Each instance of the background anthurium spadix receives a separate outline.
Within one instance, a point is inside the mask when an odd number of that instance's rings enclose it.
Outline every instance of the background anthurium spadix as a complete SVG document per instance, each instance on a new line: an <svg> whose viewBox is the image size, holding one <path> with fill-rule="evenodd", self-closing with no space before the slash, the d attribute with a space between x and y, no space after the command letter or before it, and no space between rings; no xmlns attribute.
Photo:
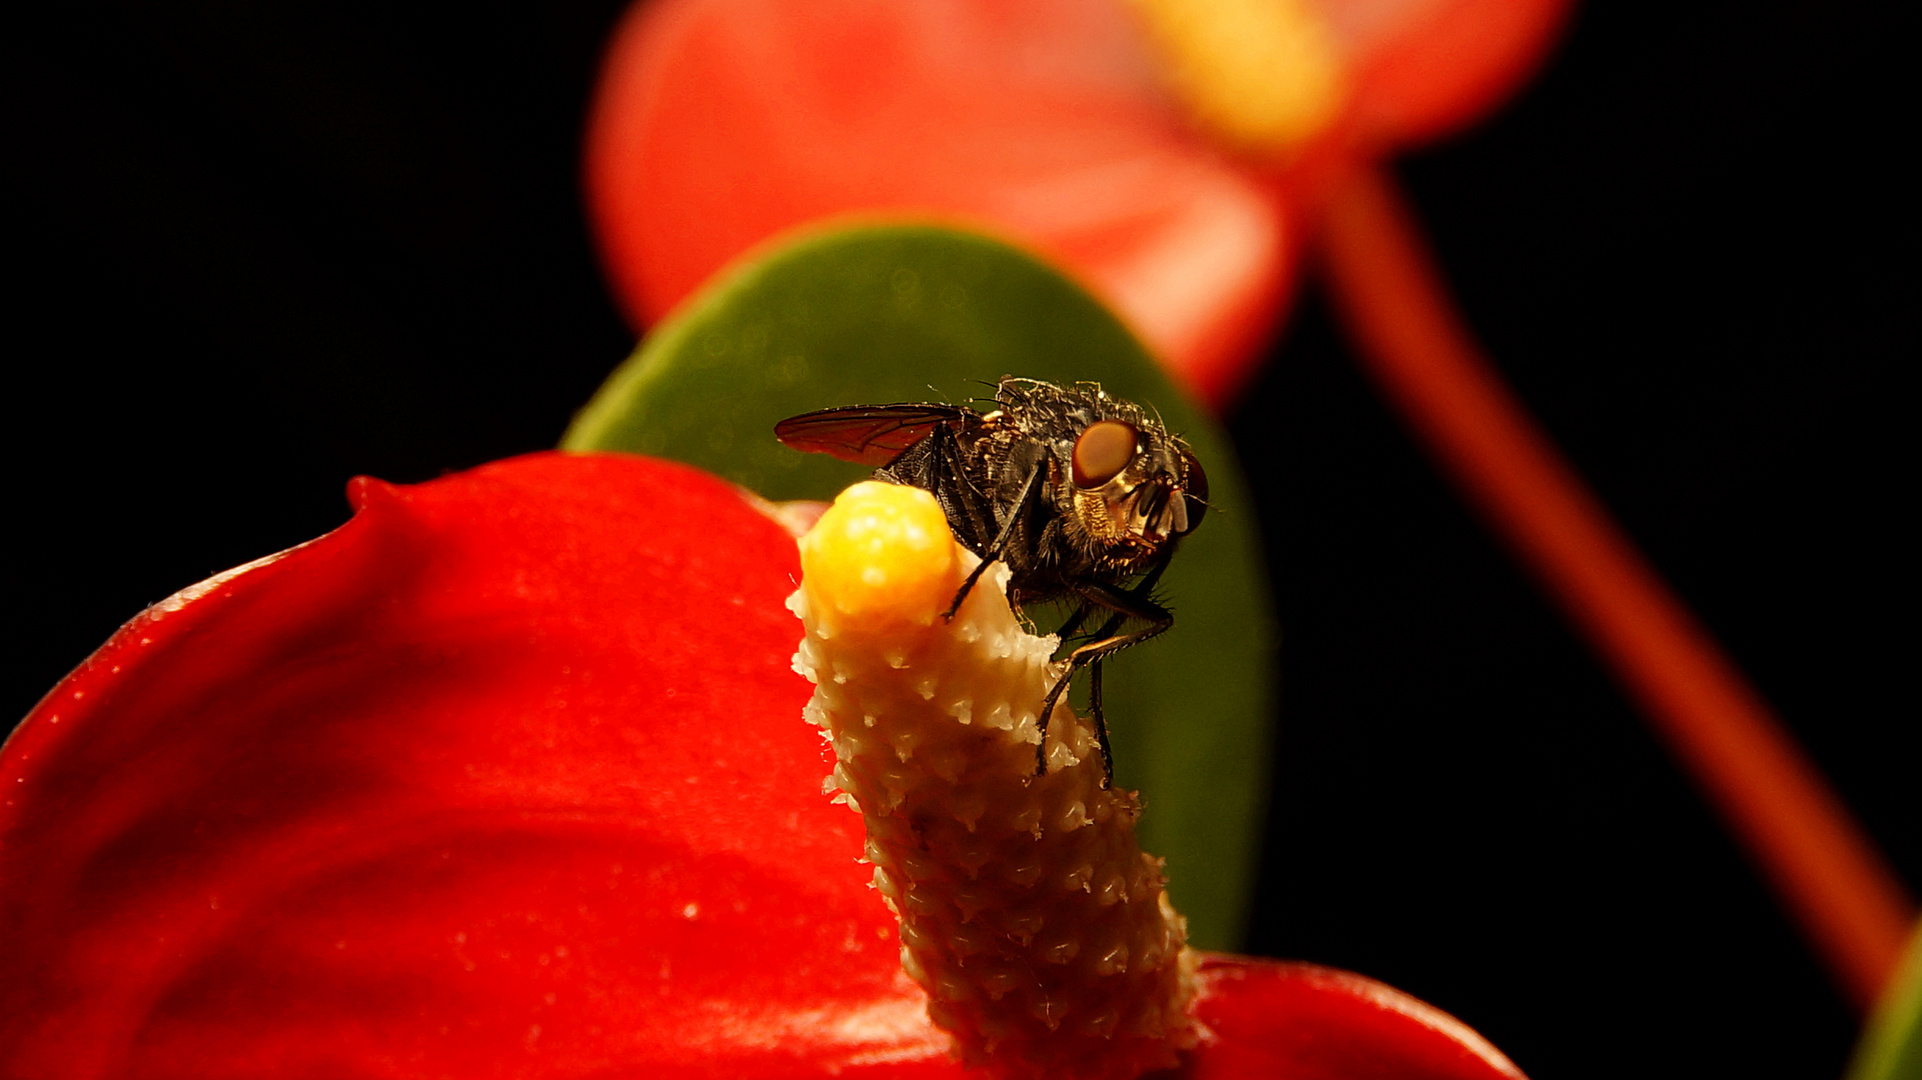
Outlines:
<svg viewBox="0 0 1922 1080"><path fill-rule="evenodd" d="M824 744L799 715L810 688L790 667L797 624L782 606L798 571L793 539L728 485L684 466L631 457L550 454L516 459L412 488L355 480L355 519L319 540L213 578L143 612L48 697L8 743L0 770L0 1074L36 1078L330 1076L712 1077L961 1076L898 966L893 923L859 862L858 818L823 795ZM1205 962L1200 1015L1212 1032L1184 1076L1513 1078L1507 1060L1455 1020L1375 982L1327 969L1217 957Z"/></svg>
<svg viewBox="0 0 1922 1080"><path fill-rule="evenodd" d="M1128 3L1117 0L1038 0L880 4L838 0L672 0L636 5L610 47L587 139L587 181L599 237L616 292L636 322L654 322L728 262L781 231L841 214L930 214L1007 234L1055 259L1122 313L1187 386L1219 407L1247 381L1262 339L1287 306L1324 184L1345 159L1364 159L1462 127L1500 103L1544 57L1567 6L1564 0L1329 0L1296 5L1336 71L1326 121L1285 152L1250 157L1195 129Z"/></svg>

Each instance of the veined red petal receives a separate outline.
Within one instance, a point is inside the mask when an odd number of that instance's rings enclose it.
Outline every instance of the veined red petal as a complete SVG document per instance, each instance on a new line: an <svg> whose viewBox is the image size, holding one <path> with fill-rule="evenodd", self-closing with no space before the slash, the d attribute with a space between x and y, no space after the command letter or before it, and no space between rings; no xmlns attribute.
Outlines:
<svg viewBox="0 0 1922 1080"><path fill-rule="evenodd" d="M1050 257L1115 307L1193 389L1232 383L1279 313L1293 284L1299 231L1269 178L1251 174L1195 133L1167 95L1128 11L1113 0L946 0L877 4L856 0L670 0L635 7L611 46L586 139L589 202L615 289L637 321L657 319L728 262L787 229L839 215L902 215L983 227Z"/></svg>
<svg viewBox="0 0 1922 1080"><path fill-rule="evenodd" d="M898 966L894 925L859 863L858 818L824 797L825 749L800 715L809 687L790 667L799 625L782 606L799 570L793 540L722 482L681 466L638 458L547 454L512 460L412 488L355 480L353 521L323 538L189 588L134 619L37 707L0 756L0 1075L44 1078L155 1077L964 1077ZM1200 1016L1212 1033L1179 1075L1488 1080L1519 1075L1477 1036L1446 1016L1373 981L1313 966L1207 957L1201 968Z"/></svg>

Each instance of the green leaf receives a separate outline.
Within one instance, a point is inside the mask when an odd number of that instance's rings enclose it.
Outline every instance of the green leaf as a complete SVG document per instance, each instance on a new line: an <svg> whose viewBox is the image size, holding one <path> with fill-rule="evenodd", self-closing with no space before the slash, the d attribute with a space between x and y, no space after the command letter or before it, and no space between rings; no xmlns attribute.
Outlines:
<svg viewBox="0 0 1922 1080"><path fill-rule="evenodd" d="M1892 976L1855 1052L1845 1080L1922 1080L1922 922L1918 922L1903 959Z"/></svg>
<svg viewBox="0 0 1922 1080"><path fill-rule="evenodd" d="M1205 948L1230 948L1241 940L1264 816L1275 634L1248 491L1222 432L1176 390L1131 332L1078 286L1031 256L987 237L931 226L859 226L812 234L728 273L656 329L583 410L561 444L567 449L635 451L694 463L774 499L828 499L868 470L780 446L770 431L781 418L835 405L967 400L991 395L994 382L1006 373L1056 382L1099 381L1111 394L1157 408L1170 429L1186 437L1209 474L1212 507L1205 524L1186 540L1161 590L1177 613L1177 628L1108 665L1106 701L1119 782L1144 792L1143 843L1168 860L1173 900L1189 917L1193 941Z"/></svg>

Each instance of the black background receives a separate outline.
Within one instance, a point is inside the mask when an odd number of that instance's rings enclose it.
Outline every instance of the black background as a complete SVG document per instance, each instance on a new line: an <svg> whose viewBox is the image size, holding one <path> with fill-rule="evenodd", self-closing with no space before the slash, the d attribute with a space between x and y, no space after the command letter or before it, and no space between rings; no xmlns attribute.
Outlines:
<svg viewBox="0 0 1922 1080"><path fill-rule="evenodd" d="M601 286L577 203L577 135L600 44L619 3L478 3L450 9L303 1L104 3L16 24L11 149L8 424L17 641L6 669L6 705L17 715L139 607L213 572L312 537L344 520L343 482L358 472L406 482L548 445L632 342ZM1922 881L1914 760L1895 746L1918 719L1891 629L1912 600L1899 505L1916 501L1894 371L1917 358L1912 175L1895 162L1914 125L1897 92L1894 4L1592 4L1543 77L1493 123L1400 165L1469 320L1522 394L1649 555L1784 715L1911 884ZM1280 754L1254 950L1355 968L1462 1015L1536 1076L1836 1076L1855 1022L1741 855L1594 662L1436 474L1347 357L1339 332L1312 291L1232 426L1258 490L1285 636Z"/></svg>

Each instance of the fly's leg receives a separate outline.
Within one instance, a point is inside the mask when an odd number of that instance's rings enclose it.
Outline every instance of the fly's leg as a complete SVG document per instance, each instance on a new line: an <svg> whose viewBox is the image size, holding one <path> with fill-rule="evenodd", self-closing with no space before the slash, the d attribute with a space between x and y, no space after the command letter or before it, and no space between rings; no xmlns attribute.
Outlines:
<svg viewBox="0 0 1922 1080"><path fill-rule="evenodd" d="M1046 731L1055 704L1070 685L1075 674L1084 667L1092 667L1090 711L1104 765L1103 789L1112 783L1112 752L1103 710L1100 662L1118 651L1150 639L1168 630L1175 623L1171 612L1146 597L1166 565L1165 555L1137 587L1126 591L1099 583L1084 583L1075 589L1090 608L1098 606L1112 612L1094 636L1094 640L1074 650L1069 656L1069 667L1045 697L1037 723L1042 738L1037 747L1037 776L1046 774ZM1127 633L1118 632L1128 620L1138 620L1146 625Z"/></svg>
<svg viewBox="0 0 1922 1080"><path fill-rule="evenodd" d="M1037 775L1045 774L1046 730L1056 701L1069 687L1075 674L1084 665L1091 669L1090 719L1095 731L1103 763L1102 789L1107 789L1112 783L1112 752L1103 706L1101 659L1110 653L1153 636L1173 624L1169 615L1165 625L1148 627L1137 633L1115 639L1114 634L1127 616L1116 613L1106 621L1095 635L1096 641L1070 655L1070 668L1054 686L1044 701L1038 724L1043 739L1037 749ZM1096 645L1108 645L1098 653L1088 651ZM1090 609L1084 606L1073 622Z"/></svg>
<svg viewBox="0 0 1922 1080"><path fill-rule="evenodd" d="M960 586L950 606L943 614L943 620L951 620L982 574L998 558L999 552L998 546L985 555Z"/></svg>
<svg viewBox="0 0 1922 1080"><path fill-rule="evenodd" d="M1091 604L1081 603L1071 615L1055 632L1056 636L1063 641L1070 640L1092 610Z"/></svg>
<svg viewBox="0 0 1922 1080"><path fill-rule="evenodd" d="M1103 777L1100 786L1105 791L1112 784L1113 768L1111 743L1103 709L1102 679L1103 667L1099 659L1089 664L1091 681L1090 710L1103 765Z"/></svg>
<svg viewBox="0 0 1922 1080"><path fill-rule="evenodd" d="M951 605L943 614L944 620L951 620L983 573L997 560L1001 558L1018 522L1024 520L1030 505L1039 493L1043 470L1038 467L1031 471L1005 521L975 567L960 586Z"/></svg>

